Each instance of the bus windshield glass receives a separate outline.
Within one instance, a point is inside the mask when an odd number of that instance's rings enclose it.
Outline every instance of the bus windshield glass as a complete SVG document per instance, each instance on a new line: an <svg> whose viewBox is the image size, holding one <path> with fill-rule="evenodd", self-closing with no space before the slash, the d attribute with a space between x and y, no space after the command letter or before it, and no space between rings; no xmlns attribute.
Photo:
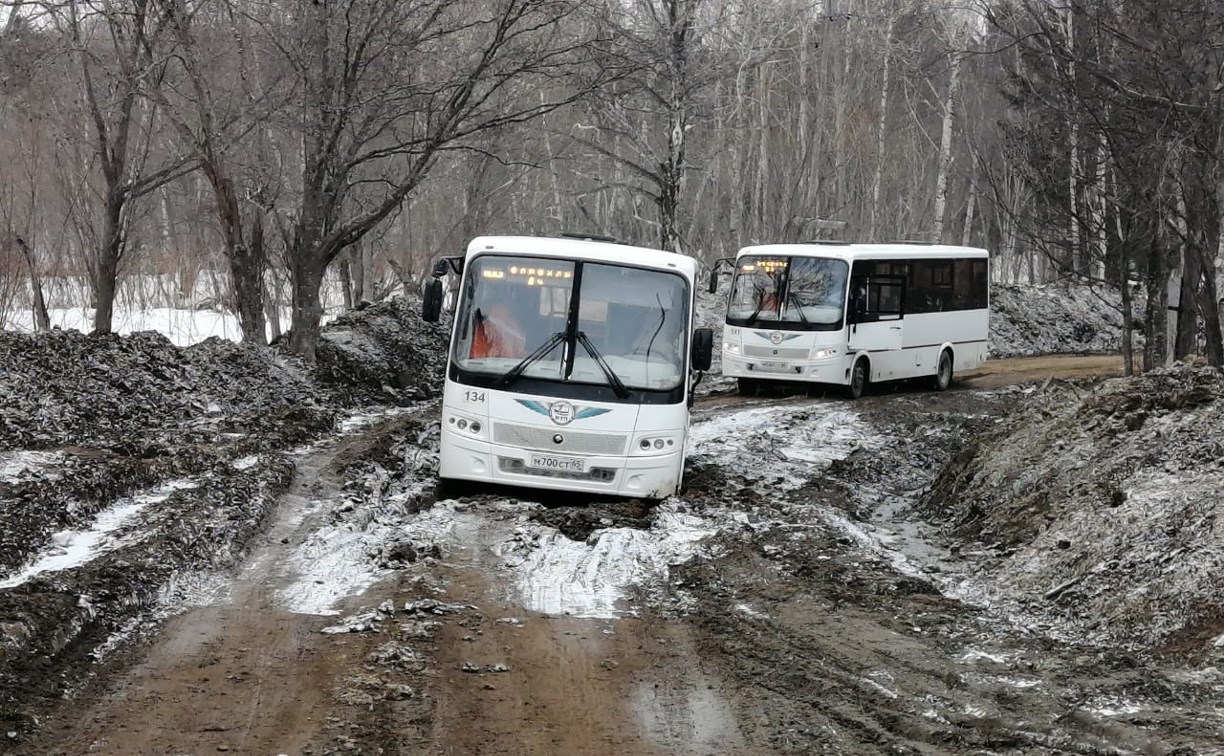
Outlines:
<svg viewBox="0 0 1224 756"><path fill-rule="evenodd" d="M458 321L452 357L462 371L504 377L507 384L518 377L588 384L622 384L627 389L671 391L681 385L684 376L689 290L687 281L678 274L604 263L487 254L471 259L466 266L464 290L456 315ZM570 314L576 306L576 320Z"/></svg>
<svg viewBox="0 0 1224 756"><path fill-rule="evenodd" d="M789 327L816 330L834 330L842 326L849 266L842 260L814 257L787 257L743 256L737 261L727 313L728 324L750 327Z"/></svg>

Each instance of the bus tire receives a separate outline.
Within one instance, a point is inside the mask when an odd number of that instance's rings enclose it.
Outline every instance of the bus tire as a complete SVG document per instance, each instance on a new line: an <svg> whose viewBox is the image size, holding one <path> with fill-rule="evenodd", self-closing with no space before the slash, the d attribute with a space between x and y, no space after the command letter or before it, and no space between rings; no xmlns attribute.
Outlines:
<svg viewBox="0 0 1224 756"><path fill-rule="evenodd" d="M946 349L941 352L938 360L936 372L932 379L932 386L935 391L946 391L952 382L953 372L953 359L951 350Z"/></svg>
<svg viewBox="0 0 1224 756"><path fill-rule="evenodd" d="M436 501L441 501L449 499L456 499L471 495L474 487L470 481L446 478L438 478L435 487L434 492Z"/></svg>
<svg viewBox="0 0 1224 756"><path fill-rule="evenodd" d="M870 370L869 361L865 358L859 358L854 364L851 371L850 381L846 388L846 395L851 399L857 399L865 393L870 382Z"/></svg>
<svg viewBox="0 0 1224 756"><path fill-rule="evenodd" d="M759 383L756 379L741 377L737 379L737 386L738 394L742 396L756 396L759 390Z"/></svg>

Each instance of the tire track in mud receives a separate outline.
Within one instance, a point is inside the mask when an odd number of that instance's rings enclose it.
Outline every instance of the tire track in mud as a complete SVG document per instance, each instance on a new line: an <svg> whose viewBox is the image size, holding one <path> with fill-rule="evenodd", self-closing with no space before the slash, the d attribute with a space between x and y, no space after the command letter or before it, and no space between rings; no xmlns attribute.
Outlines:
<svg viewBox="0 0 1224 756"><path fill-rule="evenodd" d="M292 556L314 532L347 505L341 494L343 471L391 435L420 424L420 413L394 414L359 433L352 433L299 451L294 480L271 516L272 526L254 548L245 565L232 580L219 575L199 574L200 583L214 590L185 598L190 608L165 622L152 645L110 684L99 685L61 707L44 734L15 752L34 754L160 754L226 750L241 753L300 753L327 723L334 687L360 661L317 632L331 621L325 616L296 613L286 608L284 591L301 579Z"/></svg>
<svg viewBox="0 0 1224 756"><path fill-rule="evenodd" d="M739 685L740 720L757 725L744 733L748 740L780 752L878 753L882 751L937 753L1219 753L1220 727L1212 700L1219 691L1218 679L1189 680L1174 669L1107 651L1057 643L1008 618L956 600L965 565L934 530L920 524L908 509L914 495L959 446L959 439L1014 400L1010 393L955 392L943 395L915 394L875 398L853 405L874 439L796 487L775 484L801 475L775 454L767 474L747 464L708 489L750 504L758 522L779 524L761 527L755 539L718 538L722 547L677 569L684 590L702 598L688 616L698 625L702 655L719 661L725 678ZM759 461L763 444L746 443L744 456ZM756 490L763 475L773 482L766 497Z"/></svg>
<svg viewBox="0 0 1224 756"><path fill-rule="evenodd" d="M954 598L961 560L937 532L912 520L906 500L980 423L990 423L1017 395L1002 391L906 392L851 403L807 399L715 397L697 402L686 493L645 512L616 502L534 502L531 495L489 494L435 503L428 491L431 439L420 435L398 471L389 426L312 459L294 488L295 495L331 500L315 517L281 521L292 543L267 539L264 579L320 532L319 548L335 543L328 527L369 536L345 556L381 581L337 606L352 613L392 600L390 611L350 615L353 634L323 634L336 619L277 613L285 595L268 587L236 589L237 615L212 614L210 635L193 637L191 622L168 628L143 667L126 679L131 693L112 708L91 710L134 753L168 753L171 745L325 754L376 750L406 753L964 753L1212 753L1220 735L1213 719L1215 682L1179 676L1150 662L1047 641L1037 632ZM157 694L179 699L160 722L149 720L148 675L159 657L180 686ZM335 475L378 458L359 497ZM342 596L358 583L346 583L323 598ZM388 569L378 559L409 552ZM431 612L429 600L458 607ZM344 489L350 504L332 501Z"/></svg>

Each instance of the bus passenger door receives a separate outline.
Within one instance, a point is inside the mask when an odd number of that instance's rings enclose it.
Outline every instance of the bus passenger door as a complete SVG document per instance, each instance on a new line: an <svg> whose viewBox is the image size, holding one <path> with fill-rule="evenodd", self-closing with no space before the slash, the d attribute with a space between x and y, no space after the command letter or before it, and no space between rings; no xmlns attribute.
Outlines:
<svg viewBox="0 0 1224 756"><path fill-rule="evenodd" d="M852 351L867 351L898 350L902 348L905 293L905 280L903 276L877 275L853 279L851 283L851 295L848 315L849 331L848 347Z"/></svg>

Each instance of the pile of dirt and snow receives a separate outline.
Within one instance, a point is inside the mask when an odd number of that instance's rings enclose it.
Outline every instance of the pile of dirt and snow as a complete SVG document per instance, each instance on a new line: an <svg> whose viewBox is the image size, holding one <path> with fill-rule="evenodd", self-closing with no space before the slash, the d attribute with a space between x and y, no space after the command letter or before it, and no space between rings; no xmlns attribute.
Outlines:
<svg viewBox="0 0 1224 756"><path fill-rule="evenodd" d="M258 347L213 339L182 349L156 333L92 336L63 331L26 335L0 332L0 663L0 718L11 732L25 732L39 701L54 699L72 684L95 650L154 610L162 594L181 574L227 566L242 554L250 539L264 528L271 506L294 474L294 449L353 425L339 419L374 405L412 404L440 387L443 331L421 323L416 301L372 305L324 327L317 366L309 366L276 347Z"/></svg>
<svg viewBox="0 0 1224 756"><path fill-rule="evenodd" d="M1057 353L1110 353L1120 351L1123 324L1121 294L1114 288L1073 285L1030 286L995 284L991 287L990 341L991 356L998 358Z"/></svg>
<svg viewBox="0 0 1224 756"><path fill-rule="evenodd" d="M964 597L991 603L1025 616L1051 634L1103 644L1148 648L1209 651L1224 644L1224 593L1218 576L1224 571L1224 528L1221 524L1224 483L1224 444L1218 431L1224 426L1224 372L1216 368L1180 364L1137 377L1113 379L1097 386L1055 385L1044 391L1030 387L1030 399L993 432L965 451L939 476L920 504L926 515L945 522L987 549Z"/></svg>
<svg viewBox="0 0 1224 756"><path fill-rule="evenodd" d="M316 376L321 382L354 398L376 403L400 403L427 398L438 393L446 360L446 348L450 332L447 323L426 323L420 317L420 301L415 298L401 297L371 305L332 320L324 330L317 349Z"/></svg>

